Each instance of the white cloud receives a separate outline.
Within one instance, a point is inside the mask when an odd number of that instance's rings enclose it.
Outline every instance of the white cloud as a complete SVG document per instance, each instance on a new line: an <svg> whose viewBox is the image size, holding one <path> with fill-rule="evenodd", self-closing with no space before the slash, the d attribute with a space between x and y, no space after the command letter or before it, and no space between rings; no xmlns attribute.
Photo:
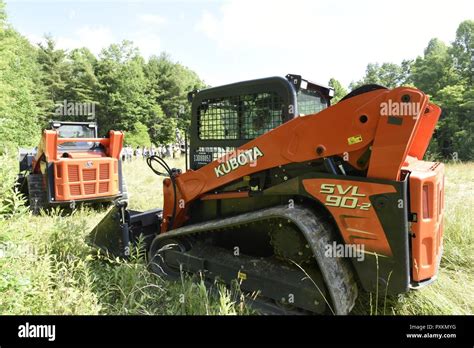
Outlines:
<svg viewBox="0 0 474 348"><path fill-rule="evenodd" d="M146 58L148 58L152 55L159 55L160 51L161 43L160 37L156 34L149 32L138 32L130 38L139 49L141 54Z"/></svg>
<svg viewBox="0 0 474 348"><path fill-rule="evenodd" d="M135 45L139 48L142 55L146 58L148 58L152 55L157 55L160 53L161 41L159 34L157 32L157 28L161 28L165 24L167 23L167 18L157 14L142 14L137 16L138 19L141 25L141 29L134 32L130 35L129 40L133 41Z"/></svg>
<svg viewBox="0 0 474 348"><path fill-rule="evenodd" d="M104 48L117 41L109 27L100 26L92 27L88 26L84 26L75 31L72 36L55 36L53 32L53 37L56 42L57 47L61 49L72 50L70 49L85 47L89 48L94 54L98 54ZM37 35L27 35L28 39L35 44L45 42L44 38Z"/></svg>
<svg viewBox="0 0 474 348"><path fill-rule="evenodd" d="M101 26L97 27L84 26L76 30L72 36L52 36L56 42L57 48L68 50L71 50L76 48L87 47L93 54L98 55L102 49L106 48L113 43L118 43L125 39L132 41L136 47L138 47L142 55L146 58L148 58L152 55L157 55L160 53L161 41L159 35L150 31L143 30L134 32L129 34L125 37L116 37L108 27ZM26 36L32 44L45 43L44 36L40 36L33 34Z"/></svg>
<svg viewBox="0 0 474 348"><path fill-rule="evenodd" d="M141 14L143 15L139 15L138 18L141 22L147 24L160 25L166 23L166 18L162 16L154 14Z"/></svg>
<svg viewBox="0 0 474 348"><path fill-rule="evenodd" d="M438 37L448 42L454 39L457 26L474 8L474 2L467 0L456 1L456 6L444 1L417 2L410 0L402 0L391 6L386 6L375 0L368 0L337 2L319 2L307 0L262 0L258 1L240 0L230 0L221 5L217 11L203 10L195 28L217 46L217 52L231 54L246 62L246 71L231 71L225 75L237 80L243 75L252 75L283 71L302 74L311 79L325 83L332 76L341 80L345 84L362 76L368 62L392 62L399 63L404 59L414 58L421 54L431 38ZM248 70L250 58L256 66L252 72Z"/></svg>
<svg viewBox="0 0 474 348"><path fill-rule="evenodd" d="M44 36L40 36L35 34L26 34L25 37L34 45L40 44L44 44L45 43L45 39Z"/></svg>
<svg viewBox="0 0 474 348"><path fill-rule="evenodd" d="M216 41L221 48L226 49L268 47L291 49L291 45L296 42L300 43L317 31L324 29L324 25L329 23L329 19L323 16L314 22L315 16L319 16L322 7L321 3L307 0L290 2L281 0L263 0L259 1L231 0L220 7L219 13L211 13L205 10L197 24L196 29Z"/></svg>
<svg viewBox="0 0 474 348"><path fill-rule="evenodd" d="M70 19L74 19L76 16L76 11L74 10L70 10L68 13L68 18Z"/></svg>

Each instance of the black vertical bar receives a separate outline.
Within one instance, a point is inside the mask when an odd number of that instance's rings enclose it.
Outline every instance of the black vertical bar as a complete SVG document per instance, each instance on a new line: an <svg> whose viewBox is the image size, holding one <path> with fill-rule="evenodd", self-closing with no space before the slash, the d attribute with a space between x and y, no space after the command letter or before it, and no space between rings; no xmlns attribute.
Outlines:
<svg viewBox="0 0 474 348"><path fill-rule="evenodd" d="M186 129L184 133L185 143L185 169L187 172L189 168L188 165L188 147L187 134L189 130L189 129L190 128Z"/></svg>

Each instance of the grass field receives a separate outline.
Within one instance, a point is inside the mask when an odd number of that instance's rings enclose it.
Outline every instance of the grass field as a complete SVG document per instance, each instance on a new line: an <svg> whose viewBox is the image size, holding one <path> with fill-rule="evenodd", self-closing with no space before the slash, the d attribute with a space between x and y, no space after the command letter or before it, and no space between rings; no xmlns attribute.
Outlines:
<svg viewBox="0 0 474 348"><path fill-rule="evenodd" d="M135 250L131 261L127 262L103 257L85 243L84 238L105 213L105 209L95 210L90 207L81 207L69 215L57 210L33 217L24 205L20 197L12 192L11 187L15 179L17 164L14 158L3 156L0 160L0 314L224 314L253 314L237 289L229 290L224 287L216 285L211 295L202 282L193 283L188 278L175 283L167 282L148 272L142 255ZM361 294L353 313L360 314L474 314L474 216L473 212L474 200L474 163L462 164L451 164L447 165L446 200L445 250L438 281L421 290L394 297L376 299L375 294ZM162 178L155 175L148 169L144 161L137 160L124 165L132 209L141 210L162 206L161 185ZM182 166L182 161L169 165Z"/></svg>

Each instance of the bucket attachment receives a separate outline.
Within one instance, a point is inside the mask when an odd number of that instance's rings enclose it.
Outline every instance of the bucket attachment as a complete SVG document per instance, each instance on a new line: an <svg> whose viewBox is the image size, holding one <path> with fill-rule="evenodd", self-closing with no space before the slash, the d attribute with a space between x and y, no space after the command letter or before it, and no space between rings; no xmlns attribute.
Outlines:
<svg viewBox="0 0 474 348"><path fill-rule="evenodd" d="M153 238L159 233L162 217L162 209L154 209L143 212L135 211L126 209L126 203L122 202L114 206L91 232L86 239L87 243L94 246L111 255L128 258L130 254L130 248L137 244L142 235L145 249L148 249Z"/></svg>

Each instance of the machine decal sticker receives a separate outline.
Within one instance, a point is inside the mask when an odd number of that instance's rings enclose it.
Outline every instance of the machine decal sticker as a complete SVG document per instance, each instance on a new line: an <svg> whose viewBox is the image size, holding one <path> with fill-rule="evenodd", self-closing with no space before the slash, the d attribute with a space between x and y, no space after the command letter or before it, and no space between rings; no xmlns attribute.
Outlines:
<svg viewBox="0 0 474 348"><path fill-rule="evenodd" d="M359 143L363 141L362 136L363 135L358 135L354 136L348 138L348 143L349 145L353 145Z"/></svg>
<svg viewBox="0 0 474 348"><path fill-rule="evenodd" d="M235 154L230 158L224 162L219 164L216 168L214 168L216 176L219 177L223 176L237 169L242 166L249 164L255 166L258 158L264 156L263 152L256 146L253 148L239 152Z"/></svg>
<svg viewBox="0 0 474 348"><path fill-rule="evenodd" d="M349 186L345 186L337 184L321 184L320 193L327 195L326 198L325 205L328 206L338 207L352 209L369 210L372 204L368 203L359 203L359 197L366 197L366 195L359 193L359 187L350 185Z"/></svg>

